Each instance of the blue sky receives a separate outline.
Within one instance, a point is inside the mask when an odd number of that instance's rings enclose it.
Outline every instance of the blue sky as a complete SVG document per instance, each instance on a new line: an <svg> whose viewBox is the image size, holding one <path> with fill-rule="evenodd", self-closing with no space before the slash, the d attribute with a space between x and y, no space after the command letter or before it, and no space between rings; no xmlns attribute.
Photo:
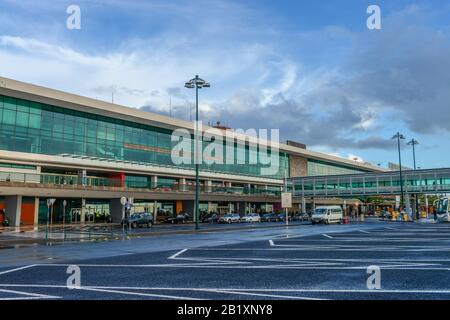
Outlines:
<svg viewBox="0 0 450 320"><path fill-rule="evenodd" d="M198 74L211 82L214 87L201 93L201 118L206 122L220 121L234 128L279 128L282 138L304 142L311 149L350 158L357 157L382 166L397 160L395 141L388 139L399 130L406 136L421 141L416 153L419 167L450 167L450 32L450 3L445 0L421 1L302 0L290 1L247 0L243 1L221 0L162 1L114 0L108 1L0 0L0 75L109 101L114 91L115 102L137 108L167 114L172 100L172 116L190 120L193 94L182 87L185 81ZM367 30L366 25L366 10L369 4L380 5L383 30ZM71 3L81 7L81 30L67 30L66 25L66 9ZM413 166L410 147L404 147L403 154L405 165Z"/></svg>

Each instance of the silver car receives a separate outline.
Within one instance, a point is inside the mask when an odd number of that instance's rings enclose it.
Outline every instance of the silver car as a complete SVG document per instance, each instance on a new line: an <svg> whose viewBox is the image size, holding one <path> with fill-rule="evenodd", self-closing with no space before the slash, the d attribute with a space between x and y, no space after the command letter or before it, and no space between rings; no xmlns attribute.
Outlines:
<svg viewBox="0 0 450 320"><path fill-rule="evenodd" d="M255 213L251 213L253 214L249 214L241 218L241 221L244 222L250 222L248 223L257 222L261 222L261 218L259 214Z"/></svg>
<svg viewBox="0 0 450 320"><path fill-rule="evenodd" d="M225 214L219 218L219 223L229 223L229 224L233 223L237 223L241 221L241 218L239 214Z"/></svg>

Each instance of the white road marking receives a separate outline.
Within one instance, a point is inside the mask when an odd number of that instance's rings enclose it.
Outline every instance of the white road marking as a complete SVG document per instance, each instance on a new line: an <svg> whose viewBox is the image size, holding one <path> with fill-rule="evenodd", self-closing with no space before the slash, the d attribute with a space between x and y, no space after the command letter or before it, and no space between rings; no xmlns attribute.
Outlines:
<svg viewBox="0 0 450 320"><path fill-rule="evenodd" d="M370 234L370 232L363 230L358 230L358 231L363 233Z"/></svg>
<svg viewBox="0 0 450 320"><path fill-rule="evenodd" d="M132 287L122 286L124 287L116 286L91 286L87 287L81 287L82 289L111 290L117 292L124 290L136 290L141 291L145 290L164 291L198 291L205 292L222 291L231 292L231 291L248 293L253 292L269 292L292 293L298 292L327 293L369 293L373 294L378 293L411 293L446 294L450 294L450 289L433 289L435 290L427 289L383 289L379 290L357 289L308 289L298 288L294 289L262 288L206 288L184 287ZM53 285L15 284L0 284L3 287L24 287L47 288L67 288L67 286L59 285ZM130 293L125 291L122 293Z"/></svg>
<svg viewBox="0 0 450 320"><path fill-rule="evenodd" d="M255 293L238 291L228 290L202 290L202 291L218 293L222 293L238 295L255 296L265 297L270 298L293 299L300 300L324 300L326 299L310 298L311 297L293 296L281 295L267 294Z"/></svg>
<svg viewBox="0 0 450 320"><path fill-rule="evenodd" d="M37 265L35 264L31 265L29 265L21 267L8 270L0 272L0 275L6 274L22 270L34 267L35 266Z"/></svg>
<svg viewBox="0 0 450 320"><path fill-rule="evenodd" d="M174 259L178 257L180 255L187 251L188 251L187 247L186 249L184 249L176 253L168 258L169 259Z"/></svg>
<svg viewBox="0 0 450 320"><path fill-rule="evenodd" d="M153 297L166 299L187 300L200 300L200 299L188 297L170 295L154 294L142 293L136 292L132 292L120 290L103 289L94 287L79 287L81 288L77 288L77 290L82 290L91 291L102 292L119 294L132 295L146 297Z"/></svg>
<svg viewBox="0 0 450 320"><path fill-rule="evenodd" d="M273 247L274 245L275 247L274 242L273 240L269 240L270 247L271 245Z"/></svg>
<svg viewBox="0 0 450 320"><path fill-rule="evenodd" d="M324 236L330 239L332 239L334 238L326 234L322 234L322 236Z"/></svg>
<svg viewBox="0 0 450 320"><path fill-rule="evenodd" d="M13 300L32 299L59 299L63 297L49 295L32 293L20 291L4 289L0 289L0 292L9 293L11 294L22 295L26 297L16 297L4 298L0 298L0 300Z"/></svg>

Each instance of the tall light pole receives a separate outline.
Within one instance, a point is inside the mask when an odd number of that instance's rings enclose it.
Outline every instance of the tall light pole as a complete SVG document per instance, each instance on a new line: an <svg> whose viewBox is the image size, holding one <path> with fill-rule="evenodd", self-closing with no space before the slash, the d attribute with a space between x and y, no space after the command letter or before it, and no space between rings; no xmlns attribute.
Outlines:
<svg viewBox="0 0 450 320"><path fill-rule="evenodd" d="M398 133L391 138L393 139L397 139L398 148L399 164L400 183L401 194L400 199L400 205L402 208L404 204L403 185L402 164L401 161L401 155L400 140L402 140L406 139L400 132L396 132Z"/></svg>
<svg viewBox="0 0 450 320"><path fill-rule="evenodd" d="M199 144L198 137L199 139L198 124L199 119L198 104L198 90L204 88L210 88L210 84L196 75L194 78L185 83L185 87L189 89L196 89L196 107L195 130L194 137L195 141L195 145L194 149L195 153L194 157L195 167L196 184L195 195L195 211L194 215L195 225L195 229L198 230L199 228L199 195L200 191L199 172L199 152L202 152L202 148Z"/></svg>
<svg viewBox="0 0 450 320"><path fill-rule="evenodd" d="M416 167L415 147L415 146L419 144L419 142L417 140L413 139L412 140L407 143L407 144L412 146L413 154L414 170L418 169Z"/></svg>
<svg viewBox="0 0 450 320"><path fill-rule="evenodd" d="M415 146L419 144L419 143L417 140L413 139L412 140L407 143L407 144L412 146L413 153L413 157L414 169L415 171L417 169L416 164L415 150ZM417 194L415 194L415 208L416 218L419 219L418 204Z"/></svg>

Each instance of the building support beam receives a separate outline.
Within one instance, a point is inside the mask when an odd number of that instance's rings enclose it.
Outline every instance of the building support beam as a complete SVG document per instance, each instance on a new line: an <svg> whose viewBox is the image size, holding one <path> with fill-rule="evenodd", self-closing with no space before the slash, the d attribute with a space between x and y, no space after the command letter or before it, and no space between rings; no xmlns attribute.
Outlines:
<svg viewBox="0 0 450 320"><path fill-rule="evenodd" d="M34 226L37 227L39 222L39 197L35 197L34 206Z"/></svg>
<svg viewBox="0 0 450 320"><path fill-rule="evenodd" d="M15 196L6 196L5 199L5 206L6 216L9 222L9 225L12 226L16 227L20 227L21 217L22 196L18 195L13 195Z"/></svg>
<svg viewBox="0 0 450 320"><path fill-rule="evenodd" d="M156 176L151 176L151 188L157 188L158 181L158 177Z"/></svg>
<svg viewBox="0 0 450 320"><path fill-rule="evenodd" d="M153 215L154 223L158 222L157 221L158 209L157 203L158 205L158 203L155 199L154 204L153 211Z"/></svg>

